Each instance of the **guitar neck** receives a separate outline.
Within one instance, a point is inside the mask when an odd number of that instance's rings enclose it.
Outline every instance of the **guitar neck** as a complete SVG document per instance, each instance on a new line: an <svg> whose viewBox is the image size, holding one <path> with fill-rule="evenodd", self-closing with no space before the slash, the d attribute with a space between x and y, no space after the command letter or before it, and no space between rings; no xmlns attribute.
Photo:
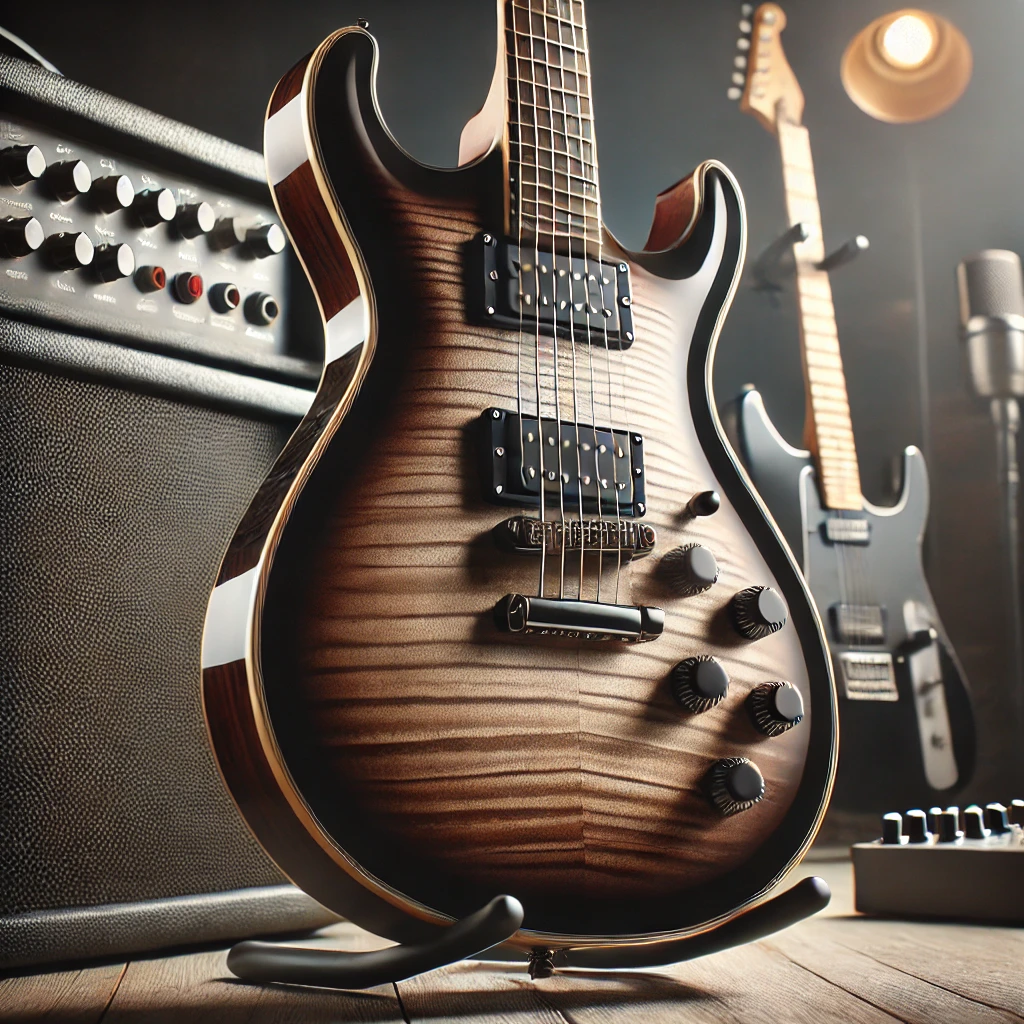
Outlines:
<svg viewBox="0 0 1024 1024"><path fill-rule="evenodd" d="M862 509L861 487L845 377L841 357L828 273L817 266L825 257L821 222L808 131L803 125L793 124L780 115L777 123L789 224L804 223L808 230L808 239L794 246L801 347L806 393L805 441L815 460L822 503L829 509Z"/></svg>

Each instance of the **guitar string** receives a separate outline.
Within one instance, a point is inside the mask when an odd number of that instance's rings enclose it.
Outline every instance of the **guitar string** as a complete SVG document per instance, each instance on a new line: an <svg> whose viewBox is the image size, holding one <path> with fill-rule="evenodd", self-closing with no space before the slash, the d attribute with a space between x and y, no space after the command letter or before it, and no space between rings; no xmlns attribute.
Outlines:
<svg viewBox="0 0 1024 1024"><path fill-rule="evenodd" d="M612 392L612 369L608 331L608 318L603 318L603 336L608 384L610 446L612 469L612 485L614 498L616 546L614 603L618 604L622 569L621 510L619 497L618 444L616 437ZM598 279L603 294L603 235L600 192L596 171L597 161L596 138L592 138L591 143L596 195L595 200L596 237L598 253ZM581 49L585 62L587 81L592 81L589 52L589 40L584 16L581 28L583 44ZM597 483L598 509L602 509L604 484L598 471ZM577 44L575 10L574 5L570 7L574 48ZM620 366L623 403L625 407L624 363ZM577 96L581 126L583 117L582 97ZM591 96L587 117L593 120L593 101ZM630 436L627 425L626 442L628 446ZM600 445L595 445L595 450L599 452ZM597 432L595 423L595 442ZM628 424L628 410L626 416Z"/></svg>

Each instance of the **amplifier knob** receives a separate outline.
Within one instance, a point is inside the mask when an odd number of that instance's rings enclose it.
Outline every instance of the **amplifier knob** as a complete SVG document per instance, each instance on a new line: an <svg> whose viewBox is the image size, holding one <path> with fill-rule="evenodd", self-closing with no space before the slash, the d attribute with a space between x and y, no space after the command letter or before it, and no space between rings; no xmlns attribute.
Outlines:
<svg viewBox="0 0 1024 1024"><path fill-rule="evenodd" d="M203 294L203 283L200 275L189 272L180 272L172 279L171 290L174 296L183 304L191 304L198 300Z"/></svg>
<svg viewBox="0 0 1024 1024"><path fill-rule="evenodd" d="M757 767L748 758L738 757L720 759L712 766L706 778L707 790L713 804L725 817L747 810L763 798L765 790L764 779Z"/></svg>
<svg viewBox="0 0 1024 1024"><path fill-rule="evenodd" d="M999 835L1010 831L1010 825L1006 806L998 802L987 804L984 810L984 825L992 834Z"/></svg>
<svg viewBox="0 0 1024 1024"><path fill-rule="evenodd" d="M146 265L139 268L134 275L134 281L137 288L143 292L153 292L162 290L166 284L166 273L163 267L156 265Z"/></svg>
<svg viewBox="0 0 1024 1024"><path fill-rule="evenodd" d="M908 842L912 844L920 844L928 842L931 837L931 833L928 827L927 815L923 810L914 809L907 812L905 820L907 826Z"/></svg>
<svg viewBox="0 0 1024 1024"><path fill-rule="evenodd" d="M279 307L277 302L270 294L259 292L250 294L246 299L244 306L244 315L249 322L256 325L265 326L273 322L279 314Z"/></svg>
<svg viewBox="0 0 1024 1024"><path fill-rule="evenodd" d="M135 197L134 187L130 178L125 175L110 175L98 179L94 181L90 190L90 197L98 208L104 212L109 213L132 207Z"/></svg>
<svg viewBox="0 0 1024 1024"><path fill-rule="evenodd" d="M80 195L88 193L92 184L92 176L88 166L84 161L75 159L51 164L45 172L45 180L47 185L58 199L62 201L68 201Z"/></svg>
<svg viewBox="0 0 1024 1024"><path fill-rule="evenodd" d="M725 670L716 659L708 655L688 658L676 665L672 672L671 685L673 696L680 705L692 713L702 713L716 706L727 694L730 681Z"/></svg>
<svg viewBox="0 0 1024 1024"><path fill-rule="evenodd" d="M212 286L209 291L209 300L212 307L218 312L224 314L232 311L238 307L241 301L241 296L236 284L225 282L221 282Z"/></svg>
<svg viewBox="0 0 1024 1024"><path fill-rule="evenodd" d="M283 251L286 245L286 237L280 226L276 224L267 224L249 229L246 233L246 245L248 249L255 257L260 259L275 255Z"/></svg>
<svg viewBox="0 0 1024 1024"><path fill-rule="evenodd" d="M224 217L217 219L209 237L211 247L218 250L225 250L245 243L247 230L238 217Z"/></svg>
<svg viewBox="0 0 1024 1024"><path fill-rule="evenodd" d="M883 815L882 824L882 845L904 845L907 841L902 832L902 815L898 812L889 812Z"/></svg>
<svg viewBox="0 0 1024 1024"><path fill-rule="evenodd" d="M1024 826L1024 801L1017 799L1012 799L1008 812L1009 822L1018 825Z"/></svg>
<svg viewBox="0 0 1024 1024"><path fill-rule="evenodd" d="M194 238L210 232L215 224L216 217L212 206L207 201L178 207L175 224L180 234L185 238Z"/></svg>
<svg viewBox="0 0 1024 1024"><path fill-rule="evenodd" d="M954 843L963 837L963 833L959 830L959 816L957 808L948 808L939 815L938 822L938 843Z"/></svg>
<svg viewBox="0 0 1024 1024"><path fill-rule="evenodd" d="M719 569L717 561L710 549L698 544L692 544L674 549L665 555L661 567L668 581L677 592L684 596L691 596L707 591L719 580Z"/></svg>
<svg viewBox="0 0 1024 1024"><path fill-rule="evenodd" d="M782 598L773 588L765 586L754 586L746 589L735 595L731 603L733 618L736 628L741 635L752 641L764 638L780 630L787 621L788 611Z"/></svg>
<svg viewBox="0 0 1024 1024"><path fill-rule="evenodd" d="M150 227L163 222L169 222L173 220L176 214L177 206L174 196L170 189L162 188L160 189L146 189L137 193L132 205L132 209L141 223L145 226Z"/></svg>
<svg viewBox="0 0 1024 1024"><path fill-rule="evenodd" d="M17 145L0 149L0 179L11 185L19 186L41 177L46 169L46 160L39 147L32 145Z"/></svg>
<svg viewBox="0 0 1024 1024"><path fill-rule="evenodd" d="M982 809L975 804L964 809L964 829L966 838L977 840L988 838L990 831L985 827Z"/></svg>
<svg viewBox="0 0 1024 1024"><path fill-rule="evenodd" d="M36 250L42 245L44 238L44 231L40 222L34 217L17 218L8 217L0 220L0 255L13 258L24 256Z"/></svg>
<svg viewBox="0 0 1024 1024"><path fill-rule="evenodd" d="M773 682L759 685L752 690L747 699L747 705L757 729L768 737L778 736L799 724L804 716L804 706L800 691L789 682Z"/></svg>
<svg viewBox="0 0 1024 1024"><path fill-rule="evenodd" d="M96 248L93 266L96 274L101 281L109 282L132 276L135 270L135 256L131 246L125 243L104 245Z"/></svg>
<svg viewBox="0 0 1024 1024"><path fill-rule="evenodd" d="M50 236L45 241L45 255L51 266L62 270L77 269L90 265L94 256L94 245L84 232L61 232Z"/></svg>

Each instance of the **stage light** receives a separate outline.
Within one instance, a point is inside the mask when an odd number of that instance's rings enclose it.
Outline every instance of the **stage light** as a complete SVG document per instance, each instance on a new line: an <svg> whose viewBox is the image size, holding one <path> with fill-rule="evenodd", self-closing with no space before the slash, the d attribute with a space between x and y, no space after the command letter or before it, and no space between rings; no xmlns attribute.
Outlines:
<svg viewBox="0 0 1024 1024"><path fill-rule="evenodd" d="M870 116L890 123L905 123L926 120L948 109L961 97L971 77L972 59L970 47L962 33L947 19L917 9L903 9L876 19L854 37L843 56L841 74L844 87L853 101Z"/></svg>

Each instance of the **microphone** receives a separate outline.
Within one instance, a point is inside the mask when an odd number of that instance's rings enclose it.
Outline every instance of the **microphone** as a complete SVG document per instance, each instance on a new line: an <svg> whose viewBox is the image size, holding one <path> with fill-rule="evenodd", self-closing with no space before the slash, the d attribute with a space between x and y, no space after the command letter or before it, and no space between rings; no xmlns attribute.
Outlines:
<svg viewBox="0 0 1024 1024"><path fill-rule="evenodd" d="M1020 257L1012 251L991 249L982 251L960 263L957 270L960 305L961 334L964 341L974 390L982 398L1005 399L1024 396L1024 279Z"/></svg>

